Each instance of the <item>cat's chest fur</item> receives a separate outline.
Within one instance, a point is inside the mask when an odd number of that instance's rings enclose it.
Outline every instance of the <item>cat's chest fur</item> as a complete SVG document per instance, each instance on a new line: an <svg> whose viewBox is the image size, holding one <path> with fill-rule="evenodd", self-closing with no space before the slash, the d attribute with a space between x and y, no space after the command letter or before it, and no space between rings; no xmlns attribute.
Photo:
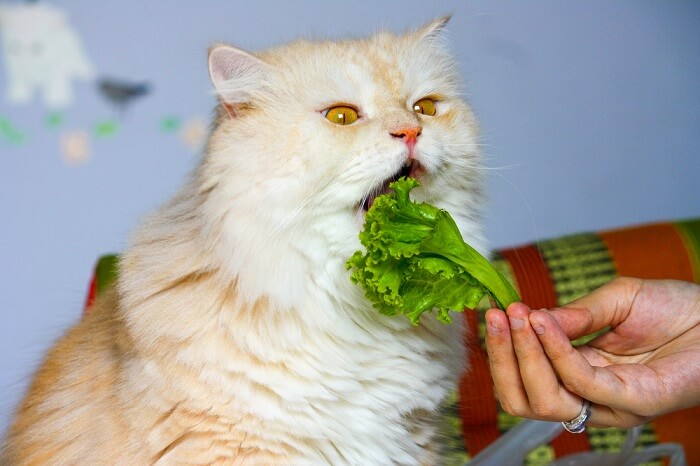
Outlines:
<svg viewBox="0 0 700 466"><path fill-rule="evenodd" d="M235 320L215 319L195 332L196 337L170 344L171 351L165 359L135 361L137 379L128 385L134 392L123 394L127 398L146 392L156 397L155 405L170 406L158 417L163 419L147 434L153 449L166 454L168 460L191 457L195 454L210 458L212 443L219 455L244 458L247 452L254 452L258 462L261 452L289 464L413 464L430 453L434 414L440 402L454 385L464 359L460 321L448 327L429 319L424 326L414 327L408 321L385 318L370 308L360 309L353 307L354 296L343 297L344 290L334 287L335 280L325 270L306 278L309 292L297 308L282 310L265 298L253 304L242 304L232 296L222 302L221 316L238 315ZM209 306L218 300L201 298L201 305ZM228 306L240 306L234 313Z"/></svg>

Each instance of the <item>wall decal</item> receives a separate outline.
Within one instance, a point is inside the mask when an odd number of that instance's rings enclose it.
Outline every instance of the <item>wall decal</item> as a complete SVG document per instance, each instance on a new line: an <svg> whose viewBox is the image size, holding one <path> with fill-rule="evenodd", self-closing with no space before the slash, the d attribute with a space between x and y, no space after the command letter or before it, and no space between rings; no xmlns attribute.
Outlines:
<svg viewBox="0 0 700 466"><path fill-rule="evenodd" d="M70 165L78 165L86 162L91 156L91 150L88 132L81 130L77 130L75 131L67 132L62 135L60 139L60 147L63 160Z"/></svg>
<svg viewBox="0 0 700 466"><path fill-rule="evenodd" d="M193 117L184 124L180 132L180 137L184 144L191 150L195 152L201 150L207 135L208 127L203 118L199 117Z"/></svg>
<svg viewBox="0 0 700 466"><path fill-rule="evenodd" d="M0 142L6 143L12 145L20 145L25 144L28 140L27 134L19 130L13 126L9 118L0 116Z"/></svg>
<svg viewBox="0 0 700 466"><path fill-rule="evenodd" d="M172 116L167 116L160 120L160 126L159 124L161 130L166 133L175 132L180 128L181 124L181 120L179 117L170 115Z"/></svg>
<svg viewBox="0 0 700 466"><path fill-rule="evenodd" d="M108 78L101 78L98 83L98 88L102 96L109 102L118 108L123 111L135 100L150 93L150 86L145 83L130 83L123 80Z"/></svg>
<svg viewBox="0 0 700 466"><path fill-rule="evenodd" d="M102 120L97 123L93 128L93 133L96 137L101 138L105 138L113 136L118 132L119 128L118 123L113 120Z"/></svg>
<svg viewBox="0 0 700 466"><path fill-rule="evenodd" d="M95 73L93 66L85 53L81 39L68 21L67 15L62 9L41 3L20 3L9 5L0 5L0 36L2 40L2 50L8 82L6 93L7 100L14 104L24 104L32 101L37 93L47 107L57 109L69 107L73 102L73 80L93 80Z"/></svg>

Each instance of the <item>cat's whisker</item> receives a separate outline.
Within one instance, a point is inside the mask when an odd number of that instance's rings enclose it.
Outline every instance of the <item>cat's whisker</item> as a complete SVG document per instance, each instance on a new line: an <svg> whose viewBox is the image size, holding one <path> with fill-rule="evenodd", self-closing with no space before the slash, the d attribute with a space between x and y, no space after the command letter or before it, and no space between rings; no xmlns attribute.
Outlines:
<svg viewBox="0 0 700 466"><path fill-rule="evenodd" d="M524 204L527 213L532 227L533 235L536 239L540 237L537 226L536 220L530 204L527 199L517 185L503 175L497 171L494 171L495 174L509 185L517 194Z"/></svg>
<svg viewBox="0 0 700 466"><path fill-rule="evenodd" d="M496 171L507 170L515 168L518 168L523 166L527 164L524 163L518 163L514 164L501 166L495 166L491 167L487 166L483 166L480 168L486 171Z"/></svg>

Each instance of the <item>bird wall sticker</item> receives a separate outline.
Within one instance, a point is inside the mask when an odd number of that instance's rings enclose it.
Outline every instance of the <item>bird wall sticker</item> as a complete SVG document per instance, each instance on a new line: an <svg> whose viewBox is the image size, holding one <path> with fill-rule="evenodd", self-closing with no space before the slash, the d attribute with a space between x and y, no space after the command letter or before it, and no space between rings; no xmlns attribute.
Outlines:
<svg viewBox="0 0 700 466"><path fill-rule="evenodd" d="M141 82L139 83L128 82L122 79L106 78L101 78L98 82L98 88L103 98L118 108L122 111L134 101L150 92L150 86L146 83Z"/></svg>

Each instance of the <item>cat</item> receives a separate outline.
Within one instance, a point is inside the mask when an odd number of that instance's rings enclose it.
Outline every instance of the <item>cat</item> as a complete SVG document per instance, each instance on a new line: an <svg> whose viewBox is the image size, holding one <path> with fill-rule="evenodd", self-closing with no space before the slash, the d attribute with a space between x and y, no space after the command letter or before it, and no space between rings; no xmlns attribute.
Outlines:
<svg viewBox="0 0 700 466"><path fill-rule="evenodd" d="M440 404L454 388L466 365L461 318L446 326L427 313L416 327L405 318L380 315L351 281L344 262L361 247L358 238L366 208L391 180L407 174L420 180L414 197L449 210L467 241L484 253L485 241L482 230L483 174L476 118L462 96L460 73L443 37L447 17L405 33L380 32L370 37L335 41L299 40L254 54L221 43L209 49L209 72L219 100L203 159L174 198L144 221L121 258L117 285L99 297L91 312L48 353L8 433L3 464L140 464L331 465L440 464L441 450L435 424Z"/></svg>

